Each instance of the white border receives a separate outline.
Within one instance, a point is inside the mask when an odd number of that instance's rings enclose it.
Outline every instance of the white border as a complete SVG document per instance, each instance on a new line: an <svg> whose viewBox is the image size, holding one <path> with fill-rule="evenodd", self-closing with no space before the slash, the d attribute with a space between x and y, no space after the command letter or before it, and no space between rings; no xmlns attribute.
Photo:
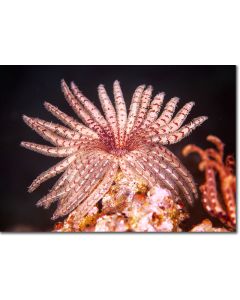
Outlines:
<svg viewBox="0 0 240 300"><path fill-rule="evenodd" d="M238 289L239 257L239 235L213 234L196 235L180 234L162 234L128 235L118 234L100 235L2 234L0 237L1 299L43 299L47 298L62 299L193 299L236 299ZM0 28L1 32L0 64L239 64L239 10L236 1L150 1L70 1L10 1L1 2Z"/></svg>

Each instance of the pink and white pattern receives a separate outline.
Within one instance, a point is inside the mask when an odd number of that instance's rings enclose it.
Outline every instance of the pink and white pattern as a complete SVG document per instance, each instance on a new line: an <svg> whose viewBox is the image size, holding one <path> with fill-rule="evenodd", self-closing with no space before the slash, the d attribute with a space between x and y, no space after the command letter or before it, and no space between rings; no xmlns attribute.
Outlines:
<svg viewBox="0 0 240 300"><path fill-rule="evenodd" d="M182 128L182 125L193 106L195 102L189 102L173 117L179 99L175 97L170 100L160 114L161 107L164 99L164 93L159 93L152 99L153 87L141 85L135 90L128 114L119 81L114 81L113 88L115 107L112 103L103 85L99 85L98 93L104 115L99 110L91 101L87 99L73 82L70 89L63 79L61 85L66 100L80 119L82 123L64 113L52 104L45 102L44 107L65 125L65 126L42 120L38 118L23 117L24 122L46 140L51 143L54 147L27 142L22 142L21 145L26 148L45 155L57 157L64 157L64 159L37 177L29 187L29 192L33 191L42 183L58 174L63 173L52 188L49 193L37 202L37 206L47 208L54 202L58 200L58 206L52 218L53 220L66 215L77 208L78 218L84 217L91 209L106 193L112 184L119 169L128 177L135 178L142 178L148 183L149 187L160 186L169 190L176 199L183 197L191 204L197 196L197 190L193 179L189 172L180 162L174 154L162 145L177 143L192 132L195 128L203 123L208 117L202 116L194 119Z"/></svg>

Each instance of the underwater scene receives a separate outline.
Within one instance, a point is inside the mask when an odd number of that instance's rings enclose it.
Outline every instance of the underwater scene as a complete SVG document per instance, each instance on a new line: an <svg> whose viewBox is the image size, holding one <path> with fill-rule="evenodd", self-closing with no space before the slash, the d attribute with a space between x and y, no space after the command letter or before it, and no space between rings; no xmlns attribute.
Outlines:
<svg viewBox="0 0 240 300"><path fill-rule="evenodd" d="M227 233L236 232L236 75L236 66L126 66L0 66L2 96L5 100L1 113L5 126L2 144L4 155L3 167L4 171L1 205L1 231L10 232L49 232L53 233L74 232L154 232L163 233L222 232Z"/></svg>

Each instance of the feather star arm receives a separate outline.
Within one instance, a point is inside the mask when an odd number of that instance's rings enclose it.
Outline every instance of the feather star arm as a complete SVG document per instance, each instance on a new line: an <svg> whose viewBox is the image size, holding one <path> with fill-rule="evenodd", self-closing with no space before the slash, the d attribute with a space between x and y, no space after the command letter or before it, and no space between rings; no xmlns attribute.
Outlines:
<svg viewBox="0 0 240 300"><path fill-rule="evenodd" d="M61 173L76 159L77 155L76 153L73 154L67 157L66 158L55 165L42 173L34 180L28 189L29 192L33 192L40 184L51 178L56 176L57 174Z"/></svg>
<svg viewBox="0 0 240 300"><path fill-rule="evenodd" d="M120 86L119 81L116 80L113 85L114 96L116 109L117 113L117 118L119 134L119 145L122 146L123 144L125 129L126 124L127 120L127 114L126 105L123 96L122 91Z"/></svg>
<svg viewBox="0 0 240 300"><path fill-rule="evenodd" d="M71 84L71 90L63 80L61 86L66 100L85 125L64 113L56 107L48 102L44 103L45 108L64 124L64 126L38 119L24 116L24 122L55 147L46 146L28 142L20 143L23 147L48 156L59 157L66 157L64 159L38 176L29 187L30 192L34 190L43 182L60 173L64 172L47 195L38 201L37 205L47 208L55 201L59 200L57 209L52 219L64 216L76 208L78 218L84 216L103 196L113 182L119 168L130 178L136 179L140 178L150 186L162 186L168 188L176 200L183 196L190 204L197 196L197 190L193 179L189 172L171 152L162 145L176 143L191 133L194 129L205 121L208 117L199 117L192 120L189 124L181 127L195 102L189 102L173 117L179 98L174 97L167 103L162 113L158 117L164 98L164 93L159 93L151 100L153 87L149 86L145 89L145 85L140 85L134 92L128 116L119 82L115 80L113 88L115 107L111 102L103 85L99 85L98 92L104 115L102 114L94 104L84 96L74 83Z"/></svg>
<svg viewBox="0 0 240 300"><path fill-rule="evenodd" d="M153 176L152 175L149 170L144 167L143 163L142 163L138 160L135 157L132 153L125 155L124 157L131 167L131 168L135 169L136 172L143 178L148 182L149 186L153 187L153 186L157 184L157 179Z"/></svg>
<svg viewBox="0 0 240 300"><path fill-rule="evenodd" d="M154 163L149 161L147 157L144 154L140 155L136 155L136 151L135 153L135 157L134 159L136 164L136 162L140 165L144 172L144 173L148 173L149 178L154 178L156 182L152 186L159 185L159 184L168 189L177 197L175 198L180 198L178 188L174 182L170 177L165 170L161 169L161 172L159 169Z"/></svg>
<svg viewBox="0 0 240 300"><path fill-rule="evenodd" d="M129 111L129 113L126 126L126 140L127 140L131 131L134 126L138 111L139 111L139 107L141 102L141 98L145 87L145 85L141 85L139 86L138 86L133 95Z"/></svg>
<svg viewBox="0 0 240 300"><path fill-rule="evenodd" d="M117 127L117 118L115 109L110 99L109 98L107 93L103 85L101 83L98 88L98 93L101 105L106 118L109 125L112 131L114 138L114 142L116 146L117 143L118 134Z"/></svg>
<svg viewBox="0 0 240 300"><path fill-rule="evenodd" d="M105 135L104 134L104 131L99 124L94 121L94 120L89 114L77 100L72 93L69 88L66 84L64 80L62 80L61 83L62 90L64 94L67 101L72 108L80 119L85 123L85 125L89 126L89 128L96 132L101 136Z"/></svg>
<svg viewBox="0 0 240 300"><path fill-rule="evenodd" d="M175 110L178 102L179 102L179 98L175 97L174 97L167 103L162 113L158 119L149 127L155 129L156 127L156 129L164 125L169 123L171 120Z"/></svg>
<svg viewBox="0 0 240 300"><path fill-rule="evenodd" d="M152 101L150 105L150 107L147 113L147 115L141 127L141 128L145 129L146 128L154 122L157 118L159 113L164 99L165 93L162 92L162 93L157 94Z"/></svg>
<svg viewBox="0 0 240 300"><path fill-rule="evenodd" d="M51 147L34 143L28 142L23 142L25 141L21 142L21 146L25 147L27 149L43 154L47 156L60 157L65 157L72 154L78 150L78 148L77 146L67 147Z"/></svg>
<svg viewBox="0 0 240 300"><path fill-rule="evenodd" d="M179 187L187 201L191 204L193 204L194 198L192 194L191 187L185 184L185 183L178 172L171 166L166 163L166 161L160 157L161 158L150 153L152 152L146 154L141 151L140 151L136 153L136 156L140 159L144 160L145 162L148 166L159 174L165 174L165 177L169 179L167 180L175 181L178 187ZM174 188L173 184L170 188Z"/></svg>
<svg viewBox="0 0 240 300"><path fill-rule="evenodd" d="M61 125L51 122L49 122L42 120L38 118L30 118L34 121L43 127L47 129L48 129L54 133L55 133L66 139L77 140L82 139L80 138L87 135L80 134L79 132L78 132Z"/></svg>
<svg viewBox="0 0 240 300"><path fill-rule="evenodd" d="M80 219L90 211L95 204L106 194L113 182L117 173L118 167L118 163L114 162L106 173L101 182L93 192L82 204L77 207L76 212L74 223L77 224Z"/></svg>
<svg viewBox="0 0 240 300"><path fill-rule="evenodd" d="M88 171L85 166L88 164L91 164L96 162L91 160L93 159L91 158L95 159L93 160L98 159L98 155L96 155L96 153L92 151L91 153L91 151L87 154L83 152L82 153L78 153L78 158L68 167L64 173L57 181L52 188L50 192L52 191L56 191L57 190L65 184L71 182L75 177L77 173L82 174L80 175L85 176L85 173Z"/></svg>
<svg viewBox="0 0 240 300"><path fill-rule="evenodd" d="M71 88L75 96L83 106L93 118L105 131L109 131L109 127L107 122L103 116L97 108L90 100L86 98L83 94L78 88L73 81L72 83L71 81Z"/></svg>
<svg viewBox="0 0 240 300"><path fill-rule="evenodd" d="M150 140L154 143L158 142L162 144L163 145L176 143L180 141L191 133L194 129L202 124L207 118L206 116L202 116L192 120L190 123L184 126L179 130L173 133L166 134L162 135L156 135L150 138Z"/></svg>
<svg viewBox="0 0 240 300"><path fill-rule="evenodd" d="M98 138L98 134L89 128L80 123L73 118L67 115L61 111L55 106L47 102L44 102L44 105L47 110L58 119L68 126L72 129L84 135L90 136L94 138Z"/></svg>
<svg viewBox="0 0 240 300"><path fill-rule="evenodd" d="M191 190L193 191L195 198L198 198L198 195L195 183L194 182L193 178L190 173L183 165L175 155L165 147L163 146L159 146L157 147L153 147L153 149L151 151L155 156L160 157L170 166L174 168L182 177L185 182L189 185Z"/></svg>
<svg viewBox="0 0 240 300"><path fill-rule="evenodd" d="M86 200L82 203L85 205L84 203L86 203L88 195L93 195L92 191L93 191L94 188L98 188L97 185L98 185L101 178L105 173L107 168L108 168L108 160L106 160L101 162L98 166L98 172L93 172L89 173L86 177L82 179L81 184L81 186L77 186L70 194L66 199L62 199L62 204L60 201L59 205L52 218L54 220L61 216L63 216L67 214L77 207L77 206L81 206L81 202L85 199ZM109 180L113 180L112 178ZM99 202L99 197L98 200Z"/></svg>
<svg viewBox="0 0 240 300"><path fill-rule="evenodd" d="M150 134L150 135L159 134L166 134L171 132L175 132L177 130L181 127L190 111L195 103L193 102L189 102L180 110L172 120L171 122L163 126L159 126L158 129L154 129Z"/></svg>
<svg viewBox="0 0 240 300"><path fill-rule="evenodd" d="M100 167L102 162L104 157L97 156L92 159L88 158L87 157L88 162L84 161L78 161L77 165L77 169L74 169L72 174L67 178L66 177L65 182L68 184L57 189L52 189L48 194L38 201L37 205L40 206L49 207L52 202L56 200L56 198L64 196L70 192L75 193L77 193L84 185L86 181L92 172L95 170L96 166ZM104 164L106 161L103 162Z"/></svg>
<svg viewBox="0 0 240 300"><path fill-rule="evenodd" d="M145 118L151 99L152 92L153 90L152 86L148 86L144 92L143 92L141 100L141 104L137 115L136 122L135 122L133 131L137 129L142 123Z"/></svg>
<svg viewBox="0 0 240 300"><path fill-rule="evenodd" d="M70 147L76 145L80 141L65 139L58 135L47 129L41 125L35 120L32 118L28 117L24 115L23 118L24 122L31 128L36 131L39 135L52 144L61 147Z"/></svg>

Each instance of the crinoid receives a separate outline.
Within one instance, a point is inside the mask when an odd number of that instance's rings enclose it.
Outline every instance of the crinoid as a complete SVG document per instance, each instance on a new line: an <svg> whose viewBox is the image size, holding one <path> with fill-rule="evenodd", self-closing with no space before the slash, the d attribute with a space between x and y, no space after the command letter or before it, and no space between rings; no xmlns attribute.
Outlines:
<svg viewBox="0 0 240 300"><path fill-rule="evenodd" d="M54 201L58 200L58 206L52 218L55 219L68 214L75 209L79 219L83 217L107 192L113 183L119 167L125 176L134 180L138 178L145 180L149 187L159 185L169 190L176 200L181 196L191 203L198 194L192 177L188 171L172 153L162 145L177 143L192 132L195 128L203 123L208 117L202 116L194 119L182 128L183 123L195 102L189 102L172 118L179 99L175 97L168 102L160 115L160 111L164 97L164 93L159 93L151 100L153 88L142 85L138 86L134 93L128 115L119 82L115 81L113 85L115 108L109 98L103 85L99 85L98 90L99 97L104 114L104 117L93 103L87 99L73 82L70 89L63 79L61 84L66 100L84 124L67 115L49 103L44 103L45 108L67 127L39 119L23 116L24 122L55 147L52 147L23 141L21 145L26 148L48 156L65 157L64 159L37 177L29 188L29 192L34 191L41 183L58 174L63 173L49 193L37 202L37 206L49 207Z"/></svg>
<svg viewBox="0 0 240 300"><path fill-rule="evenodd" d="M228 228L232 230L236 230L236 177L234 174L235 161L232 155L228 155L224 162L224 145L220 139L212 135L208 135L207 140L215 145L216 149L210 148L204 150L195 145L187 145L183 150L183 155L186 156L192 153L196 153L200 156L201 160L199 164L199 170L205 172L205 182L199 187L202 194L202 204L206 211L213 217L217 219Z"/></svg>

